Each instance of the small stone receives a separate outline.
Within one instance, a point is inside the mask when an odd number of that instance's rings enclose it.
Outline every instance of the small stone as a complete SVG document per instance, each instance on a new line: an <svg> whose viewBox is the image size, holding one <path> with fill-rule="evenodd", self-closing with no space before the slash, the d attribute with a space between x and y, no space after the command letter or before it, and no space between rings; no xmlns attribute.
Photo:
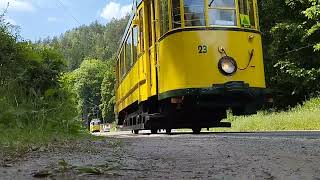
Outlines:
<svg viewBox="0 0 320 180"><path fill-rule="evenodd" d="M12 161L12 159L11 158L7 158L3 161L9 162L7 161Z"/></svg>
<svg viewBox="0 0 320 180"><path fill-rule="evenodd" d="M13 164L7 163L6 163L2 166L5 167L13 167Z"/></svg>
<svg viewBox="0 0 320 180"><path fill-rule="evenodd" d="M36 151L40 148L36 146L31 146L30 150L31 149L32 151Z"/></svg>
<svg viewBox="0 0 320 180"><path fill-rule="evenodd" d="M41 170L33 174L33 177L38 178L42 178L47 177L52 174L47 170Z"/></svg>
<svg viewBox="0 0 320 180"><path fill-rule="evenodd" d="M42 145L39 149L40 152L42 152L46 151L46 148L43 146Z"/></svg>

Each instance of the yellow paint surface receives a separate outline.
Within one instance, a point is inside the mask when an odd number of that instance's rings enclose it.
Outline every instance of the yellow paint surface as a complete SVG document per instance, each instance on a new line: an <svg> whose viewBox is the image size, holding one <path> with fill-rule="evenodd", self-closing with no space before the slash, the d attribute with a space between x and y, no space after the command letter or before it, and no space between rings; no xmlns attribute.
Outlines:
<svg viewBox="0 0 320 180"><path fill-rule="evenodd" d="M234 31L215 31L210 30L206 31L184 31L173 34L162 40L160 44L159 57L159 93L162 93L173 90L189 88L203 88L212 87L213 84L223 84L230 81L243 81L247 83L252 87L265 88L264 68L261 41L261 36L258 34L248 32ZM233 76L226 76L221 73L218 68L218 62L225 54L218 51L220 47L224 48L227 54L235 59L240 69L245 68L250 60L250 53L253 49L254 51L253 59L246 70L238 70ZM207 53L199 53L198 46L208 46ZM250 40L249 36L255 36Z"/></svg>

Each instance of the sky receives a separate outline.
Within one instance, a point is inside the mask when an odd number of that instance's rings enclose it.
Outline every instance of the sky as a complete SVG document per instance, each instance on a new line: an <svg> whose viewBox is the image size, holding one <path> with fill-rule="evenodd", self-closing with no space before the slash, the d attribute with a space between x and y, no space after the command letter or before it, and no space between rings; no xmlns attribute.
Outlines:
<svg viewBox="0 0 320 180"><path fill-rule="evenodd" d="M0 0L0 14L2 14L8 5L8 9L5 18L6 21L11 23L11 24L19 26L21 36L25 39L34 41L48 37L58 36L66 31L84 24L87 25L95 21L105 24L109 22L113 18L118 18L124 17L127 13L131 12L131 5L133 0Z"/></svg>

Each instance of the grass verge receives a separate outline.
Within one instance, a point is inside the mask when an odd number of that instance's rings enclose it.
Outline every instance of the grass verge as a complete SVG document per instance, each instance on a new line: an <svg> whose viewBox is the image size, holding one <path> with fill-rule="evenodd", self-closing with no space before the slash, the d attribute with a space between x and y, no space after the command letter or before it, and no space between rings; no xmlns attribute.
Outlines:
<svg viewBox="0 0 320 180"><path fill-rule="evenodd" d="M307 101L303 104L291 109L291 110L284 112L260 112L256 115L250 116L240 116L242 117L229 116L227 120L223 121L232 123L232 128L219 128L211 129L211 131L218 132L243 132L266 131L281 131L304 130L320 130L320 98L315 98Z"/></svg>
<svg viewBox="0 0 320 180"><path fill-rule="evenodd" d="M83 131L83 132L75 134L60 132L62 131L52 132L46 132L33 129L25 129L27 128L21 129L5 129L2 127L0 127L1 134L0 139L0 161L10 160L21 157L30 152L40 150L46 150L48 146L55 144L59 144L63 147L63 144L68 144L75 141L81 141L98 139L98 137L91 136L89 133Z"/></svg>

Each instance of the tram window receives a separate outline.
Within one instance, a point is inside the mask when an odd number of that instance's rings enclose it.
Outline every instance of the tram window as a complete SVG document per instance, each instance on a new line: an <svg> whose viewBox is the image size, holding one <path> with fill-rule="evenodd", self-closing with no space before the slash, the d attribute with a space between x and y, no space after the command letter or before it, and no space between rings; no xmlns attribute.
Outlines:
<svg viewBox="0 0 320 180"><path fill-rule="evenodd" d="M120 56L121 66L121 78L123 78L126 72L125 61L125 60L124 56L125 58L124 53L124 48L122 48Z"/></svg>
<svg viewBox="0 0 320 180"><path fill-rule="evenodd" d="M137 27L134 27L132 30L132 43L133 41L132 45L133 59L133 65L137 60L137 55L138 39L138 31Z"/></svg>
<svg viewBox="0 0 320 180"><path fill-rule="evenodd" d="M120 64L119 59L117 59L116 67L115 71L116 79L116 84L119 84L119 62Z"/></svg>
<svg viewBox="0 0 320 180"><path fill-rule="evenodd" d="M161 0L159 1L160 5L160 34L161 36L165 34L165 33L169 31L169 22L168 5L168 0Z"/></svg>
<svg viewBox="0 0 320 180"><path fill-rule="evenodd" d="M184 0L184 10L185 26L205 26L205 11L204 6L205 8L204 1L205 0Z"/></svg>
<svg viewBox="0 0 320 180"><path fill-rule="evenodd" d="M172 0L172 25L173 29L178 28L182 27L181 26L181 20L180 5L180 0Z"/></svg>
<svg viewBox="0 0 320 180"><path fill-rule="evenodd" d="M127 38L125 49L126 59L126 67L127 71L130 69L133 63L132 58L132 33L130 32Z"/></svg>
<svg viewBox="0 0 320 180"><path fill-rule="evenodd" d="M254 8L254 5L253 0L239 0L239 4L240 18L241 25L242 27L251 28L255 28Z"/></svg>
<svg viewBox="0 0 320 180"><path fill-rule="evenodd" d="M143 18L144 20L143 16L144 16L143 10L142 8L139 12L139 21L140 19L139 28L139 37L140 49L139 53L145 52L144 51L144 27Z"/></svg>
<svg viewBox="0 0 320 180"><path fill-rule="evenodd" d="M117 69L117 74L118 82L119 84L121 77L120 79L121 75L121 70L120 59L118 60Z"/></svg>
<svg viewBox="0 0 320 180"><path fill-rule="evenodd" d="M209 0L210 4L209 5L209 21L210 25L230 26L236 26L236 11L235 0Z"/></svg>

